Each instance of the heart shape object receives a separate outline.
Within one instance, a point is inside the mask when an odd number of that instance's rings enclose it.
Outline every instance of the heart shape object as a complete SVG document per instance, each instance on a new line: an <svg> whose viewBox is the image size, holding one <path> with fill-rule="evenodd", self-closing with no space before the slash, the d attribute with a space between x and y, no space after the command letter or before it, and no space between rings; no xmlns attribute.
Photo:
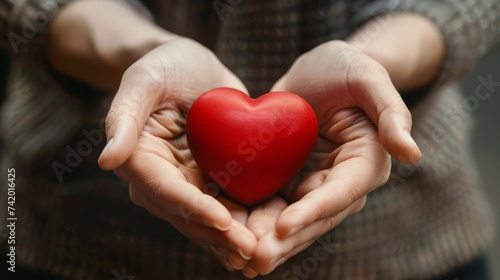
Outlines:
<svg viewBox="0 0 500 280"><path fill-rule="evenodd" d="M199 96L192 106L187 119L186 128L188 144L194 159L201 170L213 180L221 189L225 193L243 205L250 206L258 203L270 197L282 188L298 173L305 163L315 144L318 132L318 123L314 111L306 101L297 95L287 92L273 92L265 94L257 99L253 99L241 91L231 88L215 88Z"/></svg>

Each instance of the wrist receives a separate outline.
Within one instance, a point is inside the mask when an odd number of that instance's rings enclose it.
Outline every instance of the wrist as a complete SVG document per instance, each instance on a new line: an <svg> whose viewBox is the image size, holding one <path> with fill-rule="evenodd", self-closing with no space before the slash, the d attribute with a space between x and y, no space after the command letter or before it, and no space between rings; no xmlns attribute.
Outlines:
<svg viewBox="0 0 500 280"><path fill-rule="evenodd" d="M409 90L424 86L433 80L439 72L444 56L445 51L444 40L439 29L429 20L417 14L403 13L399 14L387 14L373 19L368 22L347 39L347 42L378 62L387 70L393 83L399 91Z"/></svg>
<svg viewBox="0 0 500 280"><path fill-rule="evenodd" d="M113 91L117 89L123 73L132 63L154 48L175 38L176 36L158 27L144 18L130 7L119 1L89 1L81 0L70 3L57 14L50 27L46 51L48 59L54 68L68 76L95 86Z"/></svg>

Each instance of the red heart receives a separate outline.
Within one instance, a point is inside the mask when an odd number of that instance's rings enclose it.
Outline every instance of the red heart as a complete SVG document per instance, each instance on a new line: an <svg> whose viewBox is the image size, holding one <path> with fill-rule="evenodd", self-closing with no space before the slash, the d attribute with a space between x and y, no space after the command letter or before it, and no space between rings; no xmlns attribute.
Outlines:
<svg viewBox="0 0 500 280"><path fill-rule="evenodd" d="M206 174L228 195L244 205L250 206L269 198L294 177L302 168L311 152L316 141L318 132L318 123L314 111L306 101L297 95L287 92L270 92L254 100L239 90L229 88L215 88L199 96L192 106L187 119L186 129L188 143L193 157L202 171Z"/></svg>

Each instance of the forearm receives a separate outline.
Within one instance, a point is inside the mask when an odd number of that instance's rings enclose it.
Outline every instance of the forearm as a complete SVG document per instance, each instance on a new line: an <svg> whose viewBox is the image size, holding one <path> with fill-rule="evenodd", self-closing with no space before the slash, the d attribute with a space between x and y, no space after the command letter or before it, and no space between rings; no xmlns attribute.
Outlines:
<svg viewBox="0 0 500 280"><path fill-rule="evenodd" d="M46 51L49 62L59 71L68 76L87 83L91 85L110 90L116 90L120 82L123 72L134 62L150 50L161 44L176 38L176 36L158 27L144 18L130 7L118 1L90 1L81 0L73 2L61 10L54 19L50 27Z"/></svg>
<svg viewBox="0 0 500 280"><path fill-rule="evenodd" d="M436 76L441 68L445 55L445 43L440 31L431 21L417 14L405 13L399 14L388 14L375 18L368 22L359 29L351 36L346 40L351 44L357 47L362 51L383 65L388 72L393 83L400 92L417 88L425 85L432 81Z"/></svg>

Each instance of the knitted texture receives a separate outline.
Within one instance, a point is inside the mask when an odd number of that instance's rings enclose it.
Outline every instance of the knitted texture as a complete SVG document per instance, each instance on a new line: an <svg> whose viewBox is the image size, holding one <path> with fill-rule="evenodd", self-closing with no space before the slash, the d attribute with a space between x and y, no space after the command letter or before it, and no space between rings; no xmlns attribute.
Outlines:
<svg viewBox="0 0 500 280"><path fill-rule="evenodd" d="M446 59L438 82L443 82L455 80L463 76L472 68L479 57L487 50L500 40L498 34L500 31L500 16L497 14L500 9L500 2L496 1L480 1L470 0L466 1L456 0L435 1L429 0L409 0L405 1L397 0L388 0L384 1L377 1L368 6L364 11L356 16L359 21L384 13L405 12L416 13L426 17L436 24L443 34L446 43L447 51Z"/></svg>
<svg viewBox="0 0 500 280"><path fill-rule="evenodd" d="M74 0L2 0L0 3L0 47L13 54L38 55L43 51L43 47L47 37L49 27L56 14L66 5ZM137 0L108 0L130 5L134 9L145 17L151 20L151 15L145 7Z"/></svg>
<svg viewBox="0 0 500 280"><path fill-rule="evenodd" d="M168 30L198 39L212 48L217 55L245 84L254 96L267 92L276 80L284 74L298 56L323 42L334 39L345 39L363 21L387 12L417 12L432 19L442 31L447 45L447 58L441 77L411 109L413 117L413 134L423 153L423 159L416 165L393 164L391 176L387 184L369 194L364 210L350 217L305 250L279 267L272 273L258 279L426 279L441 275L471 261L492 241L493 221L485 199L481 194L471 162L469 139L473 123L458 88L452 82L471 69L478 58L492 46L500 31L500 6L498 1L415 1L334 1L264 0L242 1L220 13L210 1L147 1L158 23ZM7 150L2 153L1 169L16 167L18 188L16 207L19 222L17 228L17 259L19 265L72 279L110 279L123 271L140 279L245 279L240 272L228 272L211 256L185 238L169 225L135 206L129 201L127 184L115 177L113 173L100 171L96 165L97 158L104 145L104 141L97 141L89 154L60 181L51 167L52 162L65 162L68 148L76 149L83 140L89 140L84 131L104 134L99 123L104 119L110 100L89 99L89 90L86 95L78 94L81 85L63 85L61 79L41 65L34 65L22 56L17 56L13 63L8 86L8 99L1 110L0 129ZM0 191L0 209L6 209L6 190ZM204 27L218 31L212 36L203 33ZM5 228L5 217L0 216L0 228ZM3 254L7 247L4 241L0 246ZM0 176L1 182L5 182L5 171Z"/></svg>

